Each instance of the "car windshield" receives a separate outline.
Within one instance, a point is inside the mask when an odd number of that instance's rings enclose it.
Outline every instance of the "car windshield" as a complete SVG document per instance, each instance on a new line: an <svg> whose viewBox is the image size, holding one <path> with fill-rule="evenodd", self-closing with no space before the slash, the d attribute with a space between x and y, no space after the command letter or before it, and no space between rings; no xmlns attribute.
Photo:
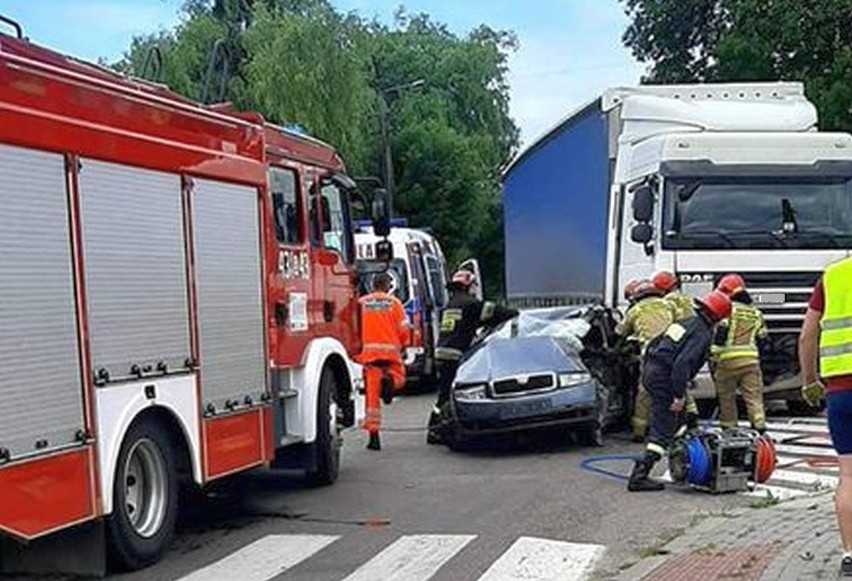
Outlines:
<svg viewBox="0 0 852 581"><path fill-rule="evenodd" d="M484 338L484 342L518 337L551 336L561 339L572 350L578 352L583 349L582 340L590 330L591 326L583 317L587 310L583 308L571 307L560 307L556 308L534 309L521 311L518 316L502 324Z"/></svg>
<svg viewBox="0 0 852 581"><path fill-rule="evenodd" d="M377 273L386 272L391 275L392 283L392 293L404 303L408 302L410 297L407 270L405 261L401 259L393 259L387 267L384 263L371 260L358 260L357 263L359 278L359 294L364 295L373 291L373 280Z"/></svg>
<svg viewBox="0 0 852 581"><path fill-rule="evenodd" d="M852 244L852 186L847 178L791 178L707 177L668 180L665 187L663 248L672 249L758 249L781 248L816 249L849 248Z"/></svg>

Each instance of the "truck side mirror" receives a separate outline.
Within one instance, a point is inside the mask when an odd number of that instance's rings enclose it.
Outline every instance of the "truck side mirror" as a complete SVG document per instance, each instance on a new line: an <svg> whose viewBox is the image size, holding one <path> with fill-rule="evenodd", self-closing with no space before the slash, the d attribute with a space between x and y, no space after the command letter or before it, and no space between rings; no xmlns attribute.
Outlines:
<svg viewBox="0 0 852 581"><path fill-rule="evenodd" d="M644 184L635 189L633 196L632 207L634 220L641 223L648 223L652 221L653 217L654 195L652 187L648 184Z"/></svg>
<svg viewBox="0 0 852 581"><path fill-rule="evenodd" d="M388 263L393 260L393 245L389 240L383 239L376 242L374 255L376 261L381 262Z"/></svg>
<svg viewBox="0 0 852 581"><path fill-rule="evenodd" d="M375 189L372 205L372 215L374 235L381 237L387 237L390 233L391 228L389 207L387 194L385 190L381 189Z"/></svg>
<svg viewBox="0 0 852 581"><path fill-rule="evenodd" d="M631 231L631 237L632 241L638 244L647 244L653 239L653 227L647 223L640 223L635 225L634 225Z"/></svg>

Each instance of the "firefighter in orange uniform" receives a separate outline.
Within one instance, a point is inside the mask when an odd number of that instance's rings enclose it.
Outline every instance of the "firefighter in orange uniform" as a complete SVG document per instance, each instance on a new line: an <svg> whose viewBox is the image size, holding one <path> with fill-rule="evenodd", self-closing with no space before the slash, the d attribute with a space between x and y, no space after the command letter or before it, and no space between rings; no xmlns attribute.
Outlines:
<svg viewBox="0 0 852 581"><path fill-rule="evenodd" d="M389 274L382 272L375 276L373 282L374 292L360 298L362 337L362 351L354 358L363 368L366 396L366 417L364 426L369 434L368 450L380 450L381 407L380 398L387 404L391 403L395 391L402 389L406 379L402 353L403 348L411 342L413 330L409 323L401 301L390 293L392 280Z"/></svg>

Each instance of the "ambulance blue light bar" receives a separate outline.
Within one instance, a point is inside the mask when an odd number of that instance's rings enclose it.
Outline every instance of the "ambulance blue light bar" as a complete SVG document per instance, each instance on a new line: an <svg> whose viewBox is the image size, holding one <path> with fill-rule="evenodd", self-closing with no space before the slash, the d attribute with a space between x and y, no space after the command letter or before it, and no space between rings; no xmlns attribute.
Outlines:
<svg viewBox="0 0 852 581"><path fill-rule="evenodd" d="M392 218L390 221L390 226L393 228L404 228L408 226L407 218ZM354 224L357 229L362 229L367 228L372 226L372 220L366 219L358 219L360 220L355 220Z"/></svg>

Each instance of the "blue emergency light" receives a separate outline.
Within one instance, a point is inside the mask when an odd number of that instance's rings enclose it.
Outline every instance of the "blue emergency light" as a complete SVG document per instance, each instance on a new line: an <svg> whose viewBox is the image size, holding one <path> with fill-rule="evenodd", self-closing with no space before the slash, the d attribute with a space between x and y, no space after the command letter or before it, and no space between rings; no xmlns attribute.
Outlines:
<svg viewBox="0 0 852 581"><path fill-rule="evenodd" d="M408 227L408 223L406 218L390 218L390 224L391 228L403 228ZM373 223L371 219L359 219L354 221L355 229L363 229L367 228L372 227Z"/></svg>

